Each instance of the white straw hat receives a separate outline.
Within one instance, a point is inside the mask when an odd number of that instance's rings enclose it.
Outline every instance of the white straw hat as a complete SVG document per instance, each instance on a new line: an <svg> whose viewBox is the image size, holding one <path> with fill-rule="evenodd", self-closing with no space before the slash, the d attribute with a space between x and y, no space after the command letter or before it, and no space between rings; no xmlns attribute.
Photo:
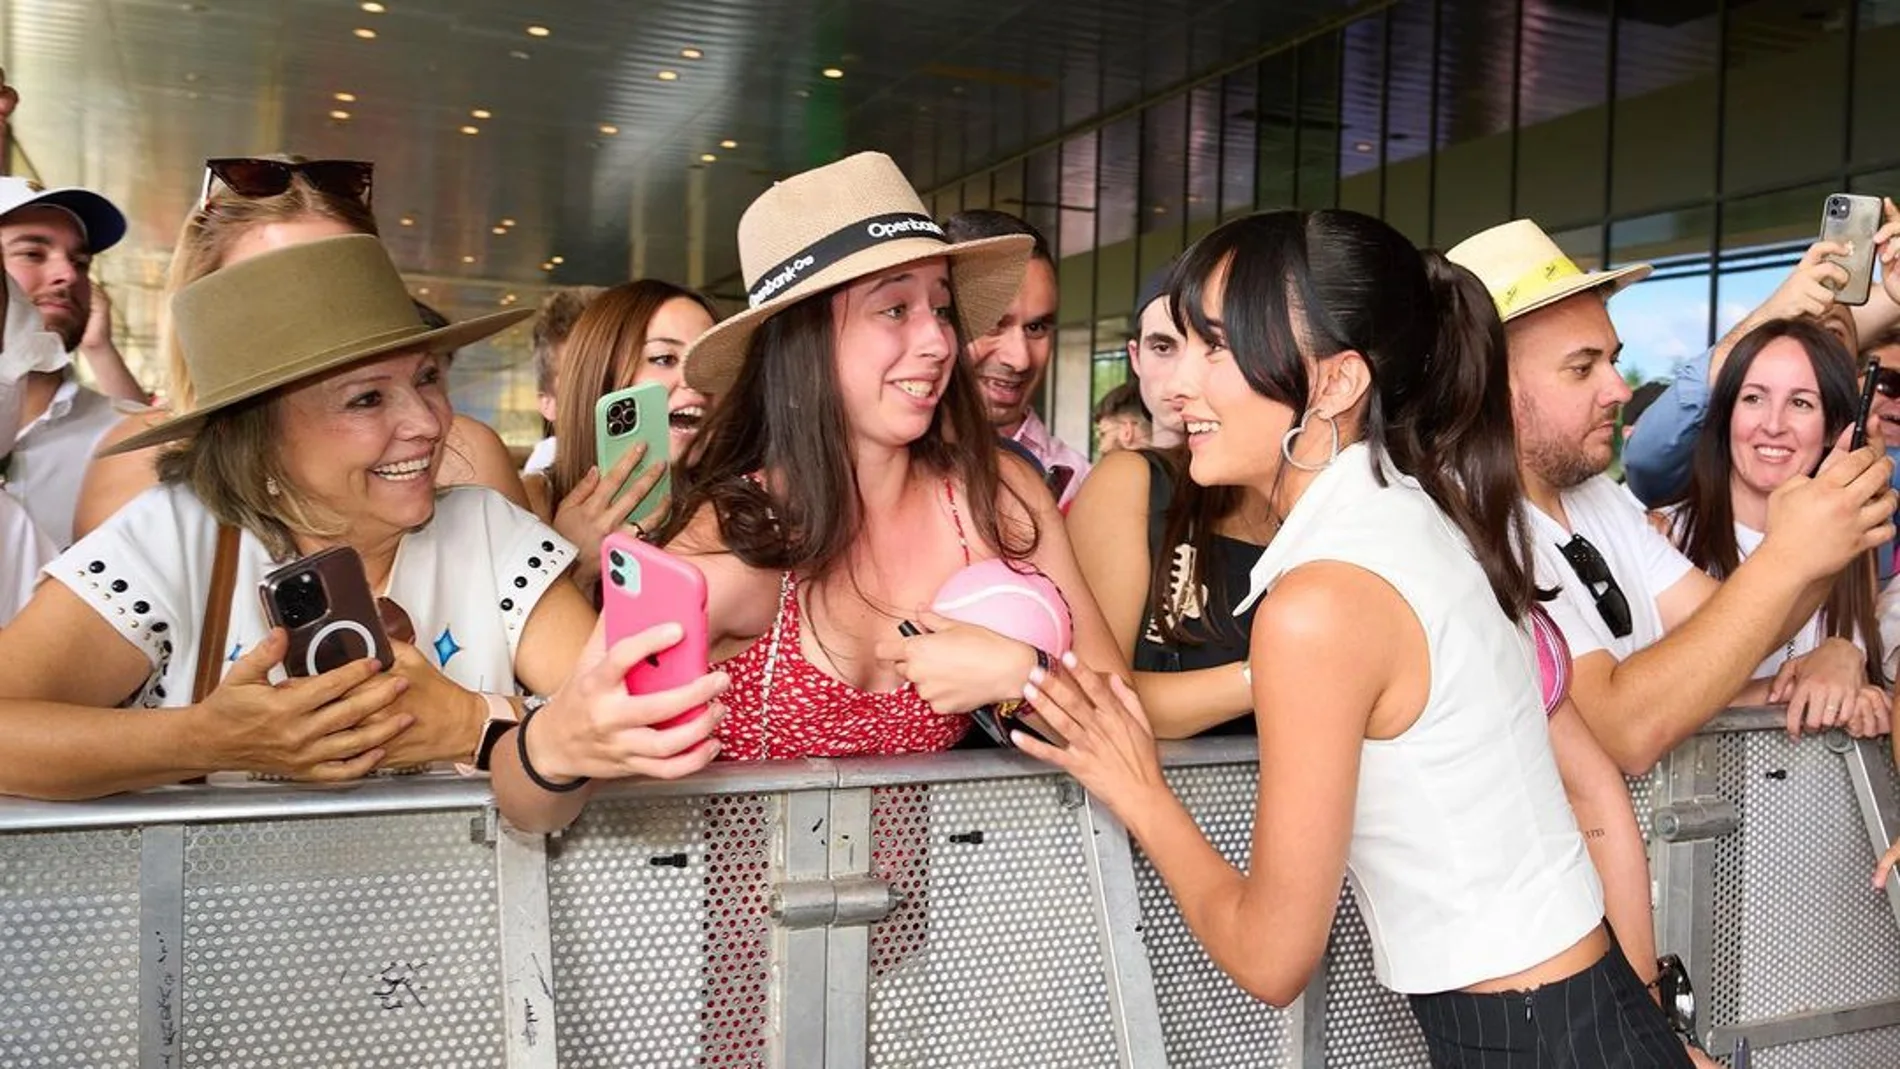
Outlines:
<svg viewBox="0 0 1900 1069"><path fill-rule="evenodd" d="M1487 229L1458 244L1446 253L1447 259L1475 273L1490 292L1502 320L1507 321L1588 290L1608 285L1613 293L1648 276L1653 269L1647 264L1635 264L1605 272L1583 272L1534 221L1523 218Z"/></svg>
<svg viewBox="0 0 1900 1069"><path fill-rule="evenodd" d="M764 191L748 208L739 222L738 243L749 308L715 326L689 346L685 361L688 385L715 397L729 390L738 377L753 333L768 318L796 302L842 284L918 260L940 257L949 259L952 296L967 338L986 333L997 323L1015 298L1034 240L1023 234L952 243L928 214L908 180L888 156L867 151L787 179Z"/></svg>

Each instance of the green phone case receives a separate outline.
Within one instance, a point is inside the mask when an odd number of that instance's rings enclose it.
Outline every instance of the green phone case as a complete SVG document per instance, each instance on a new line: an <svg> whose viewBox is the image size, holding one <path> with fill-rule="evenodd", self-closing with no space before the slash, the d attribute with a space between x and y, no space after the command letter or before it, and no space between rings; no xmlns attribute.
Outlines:
<svg viewBox="0 0 1900 1069"><path fill-rule="evenodd" d="M597 462L603 478L637 442L645 442L648 453L626 480L629 485L654 464L663 464L669 459L670 445L667 389L662 385L648 382L604 395L596 402L596 440ZM660 506L670 495L672 473L664 471L654 487L629 514L629 520L644 526L655 517ZM618 501L626 489L624 485L616 490L614 500Z"/></svg>

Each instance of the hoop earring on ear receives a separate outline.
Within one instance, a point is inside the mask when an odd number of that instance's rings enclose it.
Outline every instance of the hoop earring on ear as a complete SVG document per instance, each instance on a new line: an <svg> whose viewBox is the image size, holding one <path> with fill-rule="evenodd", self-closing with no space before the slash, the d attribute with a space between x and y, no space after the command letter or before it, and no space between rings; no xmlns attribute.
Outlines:
<svg viewBox="0 0 1900 1069"><path fill-rule="evenodd" d="M265 483L264 488L268 496L273 497L279 496L281 492L280 486L274 476L267 476Z"/></svg>
<svg viewBox="0 0 1900 1069"><path fill-rule="evenodd" d="M1309 410L1297 425L1283 435L1281 449L1285 462L1297 469L1309 472L1323 471L1336 459L1340 451L1340 441L1336 418L1330 415ZM1330 451L1325 461L1311 465L1298 461L1293 454L1293 443L1304 433L1310 421L1316 417L1327 422L1330 433Z"/></svg>

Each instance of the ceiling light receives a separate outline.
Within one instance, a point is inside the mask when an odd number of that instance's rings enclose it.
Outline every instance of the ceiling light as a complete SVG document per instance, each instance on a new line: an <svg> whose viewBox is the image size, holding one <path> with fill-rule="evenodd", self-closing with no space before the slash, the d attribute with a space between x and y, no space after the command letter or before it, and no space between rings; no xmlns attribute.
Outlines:
<svg viewBox="0 0 1900 1069"><path fill-rule="evenodd" d="M608 136L618 135L619 127L609 124L603 124L598 127L599 132L603 135Z"/></svg>
<svg viewBox="0 0 1900 1069"><path fill-rule="evenodd" d="M688 47L682 49L680 54L683 58L691 60L697 60L703 58L704 53L699 48Z"/></svg>
<svg viewBox="0 0 1900 1069"><path fill-rule="evenodd" d="M354 103L357 99L355 94L348 92L336 92L333 96L334 100L344 103Z"/></svg>
<svg viewBox="0 0 1900 1069"><path fill-rule="evenodd" d="M657 78L662 81L676 81L679 76L676 71L668 69L664 69L657 72Z"/></svg>
<svg viewBox="0 0 1900 1069"><path fill-rule="evenodd" d="M399 224L404 227L412 227L417 224L414 217L410 215L404 215L399 219Z"/></svg>
<svg viewBox="0 0 1900 1069"><path fill-rule="evenodd" d="M467 135L476 135L480 133L480 129L472 125L464 125L459 128L460 133Z"/></svg>
<svg viewBox="0 0 1900 1069"><path fill-rule="evenodd" d="M699 157L700 162L705 163L709 163L716 162L717 156L712 153L702 153Z"/></svg>
<svg viewBox="0 0 1900 1069"><path fill-rule="evenodd" d="M564 263L564 257L557 255L550 257L549 262L554 264L559 265Z"/></svg>
<svg viewBox="0 0 1900 1069"><path fill-rule="evenodd" d="M475 257L471 255L465 255L461 258L461 262L465 264L473 264L475 261Z"/></svg>
<svg viewBox="0 0 1900 1069"><path fill-rule="evenodd" d="M375 14L380 14L386 11L385 5L374 0L366 0L359 5L364 12Z"/></svg>
<svg viewBox="0 0 1900 1069"><path fill-rule="evenodd" d="M546 272L552 271L555 265L551 262L544 261L540 266L540 269Z"/></svg>
<svg viewBox="0 0 1900 1069"><path fill-rule="evenodd" d="M545 38L551 35L551 31L547 27L539 25L530 25L526 27L526 33L530 36L540 38Z"/></svg>
<svg viewBox="0 0 1900 1069"><path fill-rule="evenodd" d="M738 144L737 140L727 139L720 142L720 148L731 150L738 148Z"/></svg>
<svg viewBox="0 0 1900 1069"><path fill-rule="evenodd" d="M491 228L491 233L498 235L504 235L508 233L508 228L498 225Z"/></svg>
<svg viewBox="0 0 1900 1069"><path fill-rule="evenodd" d="M351 118L351 114L347 111L338 109L329 111L329 116L332 120L341 121L345 121Z"/></svg>
<svg viewBox="0 0 1900 1069"><path fill-rule="evenodd" d="M492 118L492 112L487 109L479 108L471 111L471 117L480 120L487 120Z"/></svg>
<svg viewBox="0 0 1900 1069"><path fill-rule="evenodd" d="M374 39L377 37L376 31L372 29L363 27L355 28L353 32L356 37L367 40Z"/></svg>
<svg viewBox="0 0 1900 1069"><path fill-rule="evenodd" d="M514 218L504 218L500 220L500 225L505 228L513 228L518 224Z"/></svg>
<svg viewBox="0 0 1900 1069"><path fill-rule="evenodd" d="M1362 141L1354 144L1354 150L1360 153L1370 153L1373 148L1372 144L1368 142Z"/></svg>
<svg viewBox="0 0 1900 1069"><path fill-rule="evenodd" d="M844 72L840 69L835 67L824 68L821 74L828 79L840 79L844 76Z"/></svg>

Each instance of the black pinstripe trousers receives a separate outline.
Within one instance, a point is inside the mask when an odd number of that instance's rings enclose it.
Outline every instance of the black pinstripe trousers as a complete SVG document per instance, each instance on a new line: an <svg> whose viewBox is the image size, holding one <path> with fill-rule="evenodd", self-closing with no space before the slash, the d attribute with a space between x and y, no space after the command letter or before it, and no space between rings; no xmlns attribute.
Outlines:
<svg viewBox="0 0 1900 1069"><path fill-rule="evenodd" d="M1685 1049L1615 944L1594 966L1567 979L1526 992L1475 994L1454 991L1409 997L1424 1034L1434 1069L1691 1069Z"/></svg>

